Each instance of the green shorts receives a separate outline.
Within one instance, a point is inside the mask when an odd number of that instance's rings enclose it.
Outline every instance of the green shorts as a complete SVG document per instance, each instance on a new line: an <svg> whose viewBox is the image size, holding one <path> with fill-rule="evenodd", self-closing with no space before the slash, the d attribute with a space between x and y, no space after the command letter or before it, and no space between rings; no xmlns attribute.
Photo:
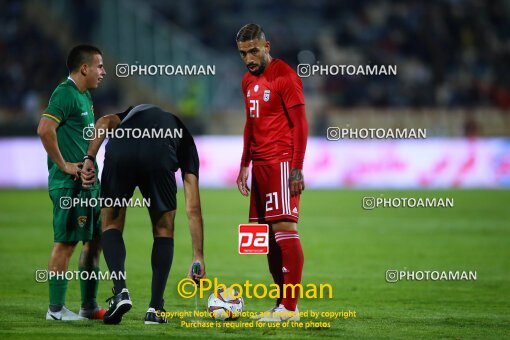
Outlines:
<svg viewBox="0 0 510 340"><path fill-rule="evenodd" d="M53 203L53 220L54 242L67 243L92 240L94 235L101 235L101 228L100 207L99 200L86 200L92 198L99 198L100 190L98 189L85 190L81 189L71 189L64 188L60 189L55 189L48 192ZM73 203L73 198L79 198L80 202Z"/></svg>

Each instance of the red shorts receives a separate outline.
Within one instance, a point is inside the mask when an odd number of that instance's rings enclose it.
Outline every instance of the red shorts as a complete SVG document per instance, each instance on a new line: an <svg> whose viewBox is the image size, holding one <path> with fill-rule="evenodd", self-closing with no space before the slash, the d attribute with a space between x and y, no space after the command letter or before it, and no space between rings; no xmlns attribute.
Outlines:
<svg viewBox="0 0 510 340"><path fill-rule="evenodd" d="M289 182L289 162L282 162L278 163L265 165L254 165L252 169L252 177L249 218L250 222L257 222L262 223L272 221L288 220L298 222L299 214L299 205L300 195L290 197Z"/></svg>

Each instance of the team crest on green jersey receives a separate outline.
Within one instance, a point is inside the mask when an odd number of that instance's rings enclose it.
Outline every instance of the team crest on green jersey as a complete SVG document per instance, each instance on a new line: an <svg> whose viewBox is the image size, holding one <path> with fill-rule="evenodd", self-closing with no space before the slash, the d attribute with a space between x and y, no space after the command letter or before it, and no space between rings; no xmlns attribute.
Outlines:
<svg viewBox="0 0 510 340"><path fill-rule="evenodd" d="M78 219L78 223L79 227L83 228L84 227L87 220L87 216L79 216Z"/></svg>

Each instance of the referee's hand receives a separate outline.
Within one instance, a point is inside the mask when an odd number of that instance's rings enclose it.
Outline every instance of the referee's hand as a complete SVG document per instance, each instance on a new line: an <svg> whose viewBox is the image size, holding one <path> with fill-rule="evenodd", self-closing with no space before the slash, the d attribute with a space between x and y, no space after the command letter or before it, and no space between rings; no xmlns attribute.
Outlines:
<svg viewBox="0 0 510 340"><path fill-rule="evenodd" d="M196 258L191 265L187 276L194 280L198 285L200 281L200 279L205 278L206 273L205 270L205 264L203 258ZM198 273L194 272L194 266L197 262L199 265L199 271Z"/></svg>
<svg viewBox="0 0 510 340"><path fill-rule="evenodd" d="M243 196L248 196L250 192L250 190L247 184L248 177L249 173L249 168L247 167L241 167L239 173L237 180L238 189Z"/></svg>
<svg viewBox="0 0 510 340"><path fill-rule="evenodd" d="M83 164L82 170L80 174L81 179L83 188L90 188L96 181L96 173L94 163L90 159L86 159Z"/></svg>

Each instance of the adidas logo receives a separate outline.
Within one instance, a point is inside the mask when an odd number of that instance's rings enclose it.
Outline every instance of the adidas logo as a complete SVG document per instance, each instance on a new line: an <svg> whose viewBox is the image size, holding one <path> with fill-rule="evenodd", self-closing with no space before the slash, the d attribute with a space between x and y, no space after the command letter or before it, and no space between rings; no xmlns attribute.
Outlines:
<svg viewBox="0 0 510 340"><path fill-rule="evenodd" d="M292 211L293 214L298 214L298 210L297 207L294 207Z"/></svg>
<svg viewBox="0 0 510 340"><path fill-rule="evenodd" d="M285 273L289 273L290 272L286 267L282 267L282 272Z"/></svg>

